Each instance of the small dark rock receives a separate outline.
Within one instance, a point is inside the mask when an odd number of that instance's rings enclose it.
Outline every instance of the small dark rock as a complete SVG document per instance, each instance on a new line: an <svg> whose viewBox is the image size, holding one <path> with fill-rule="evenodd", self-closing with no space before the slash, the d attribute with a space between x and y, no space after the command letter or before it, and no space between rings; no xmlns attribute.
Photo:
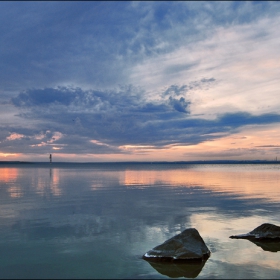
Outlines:
<svg viewBox="0 0 280 280"><path fill-rule="evenodd" d="M232 236L230 236L230 238L235 239L244 239L255 240L270 241L268 240L280 241L280 227L272 224L266 223L264 223L250 232L249 233Z"/></svg>

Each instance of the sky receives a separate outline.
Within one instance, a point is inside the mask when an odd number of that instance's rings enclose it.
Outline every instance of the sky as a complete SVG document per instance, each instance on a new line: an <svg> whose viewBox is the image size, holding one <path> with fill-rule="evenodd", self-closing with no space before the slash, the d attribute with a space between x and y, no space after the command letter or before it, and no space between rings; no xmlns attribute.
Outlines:
<svg viewBox="0 0 280 280"><path fill-rule="evenodd" d="M0 1L0 160L48 161L50 152L54 161L98 162L102 161L180 161L203 160L274 160L280 156L280 100L279 96L280 82L280 2L227 2L176 1L172 2L132 2L32 1Z"/></svg>

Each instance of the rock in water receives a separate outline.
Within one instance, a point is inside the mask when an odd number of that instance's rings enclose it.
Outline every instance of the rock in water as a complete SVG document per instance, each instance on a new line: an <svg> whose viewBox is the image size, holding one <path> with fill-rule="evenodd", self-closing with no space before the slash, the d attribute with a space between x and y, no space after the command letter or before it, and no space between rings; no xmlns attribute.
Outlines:
<svg viewBox="0 0 280 280"><path fill-rule="evenodd" d="M229 237L231 238L236 239L240 239L259 240L264 240L262 241L269 240L279 240L280 242L280 227L272 224L266 223L264 223L250 232L249 233L232 236Z"/></svg>
<svg viewBox="0 0 280 280"><path fill-rule="evenodd" d="M202 238L198 232L195 228L190 228L185 230L181 233L169 239L162 244L155 247L144 255L142 258L150 262L167 261L200 261L207 260L210 255L210 251L205 244Z"/></svg>

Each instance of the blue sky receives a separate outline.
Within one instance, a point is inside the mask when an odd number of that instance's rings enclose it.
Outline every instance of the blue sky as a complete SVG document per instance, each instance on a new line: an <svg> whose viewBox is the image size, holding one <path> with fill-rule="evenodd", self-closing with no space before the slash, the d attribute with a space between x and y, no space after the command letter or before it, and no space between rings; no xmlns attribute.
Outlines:
<svg viewBox="0 0 280 280"><path fill-rule="evenodd" d="M246 159L274 159L279 151L280 123L280 101L279 97L280 79L280 4L275 2L75 2L0 2L0 34L2 39L0 49L0 160L46 160L49 153L53 154L54 160L78 161L161 160Z"/></svg>

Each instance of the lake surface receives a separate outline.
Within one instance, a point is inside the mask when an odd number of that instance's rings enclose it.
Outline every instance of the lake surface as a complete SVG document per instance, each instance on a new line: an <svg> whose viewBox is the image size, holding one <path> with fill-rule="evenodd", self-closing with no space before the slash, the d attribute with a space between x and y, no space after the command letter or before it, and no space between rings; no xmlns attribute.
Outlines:
<svg viewBox="0 0 280 280"><path fill-rule="evenodd" d="M166 278L183 276L196 278L259 278L280 278L280 247L264 248L247 240L229 239L230 235L246 233L265 222L280 225L280 165L276 164L195 164L54 164L16 164L0 165L0 278ZM191 266L179 267L183 274L174 273L174 267L154 267L141 258L144 253L187 228L196 227L211 252L211 256L204 265L199 267Z"/></svg>

